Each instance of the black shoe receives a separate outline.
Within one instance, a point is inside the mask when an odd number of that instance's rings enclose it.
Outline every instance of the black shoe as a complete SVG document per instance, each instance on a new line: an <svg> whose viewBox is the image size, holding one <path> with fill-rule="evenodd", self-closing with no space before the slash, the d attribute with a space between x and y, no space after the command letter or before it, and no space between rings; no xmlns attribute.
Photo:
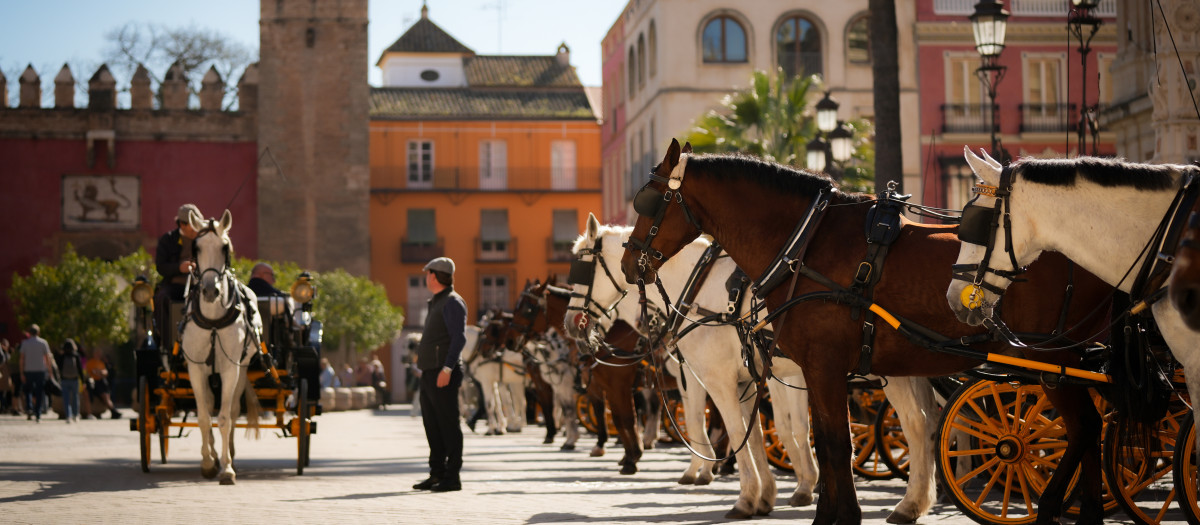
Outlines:
<svg viewBox="0 0 1200 525"><path fill-rule="evenodd" d="M434 492L438 492L461 491L461 482L457 479L447 479L438 482L429 489Z"/></svg>
<svg viewBox="0 0 1200 525"><path fill-rule="evenodd" d="M418 490L429 490L440 483L440 479L431 476L425 480L419 483L413 485L412 488Z"/></svg>

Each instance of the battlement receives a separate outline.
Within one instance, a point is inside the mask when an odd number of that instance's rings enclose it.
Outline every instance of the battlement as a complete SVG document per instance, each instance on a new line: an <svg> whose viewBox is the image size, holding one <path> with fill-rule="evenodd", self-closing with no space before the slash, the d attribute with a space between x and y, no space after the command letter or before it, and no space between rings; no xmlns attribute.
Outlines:
<svg viewBox="0 0 1200 525"><path fill-rule="evenodd" d="M176 62L165 72L156 97L151 87L151 78L148 70L140 63L129 83L130 104L128 108L119 108L117 98L117 80L105 64L100 66L87 82L87 111L111 111L120 109L139 110L196 110L189 107L193 92L182 66ZM223 111L222 102L225 97L227 84L215 67L209 69L202 78L200 90L196 92L200 112ZM40 75L30 63L18 79L19 91L17 109L51 109L42 107L42 84ZM54 77L53 98L53 109L82 109L75 106L76 80L69 66L65 63ZM254 112L257 107L258 80L257 63L246 67L237 85L238 112ZM0 109L9 108L8 79L0 71Z"/></svg>

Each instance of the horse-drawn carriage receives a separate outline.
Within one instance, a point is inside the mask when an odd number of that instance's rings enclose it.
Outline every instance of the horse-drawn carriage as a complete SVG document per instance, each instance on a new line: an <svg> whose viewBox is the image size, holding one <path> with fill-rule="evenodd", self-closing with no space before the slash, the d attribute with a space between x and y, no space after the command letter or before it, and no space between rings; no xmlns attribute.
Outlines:
<svg viewBox="0 0 1200 525"><path fill-rule="evenodd" d="M138 312L139 342L135 355L138 390L133 404L139 418L130 421L130 430L139 433L142 471L149 472L156 435L162 464L167 463L170 440L185 436L184 428L199 428L202 439L202 474L213 478L221 468L221 484L232 483L232 428L275 428L284 436L297 438L297 474L302 474L309 461L310 440L317 428L313 417L320 414L319 369L322 323L312 318L315 283L306 271L290 287L290 296L257 297L234 278L228 255L228 219L220 223L192 218L199 233L196 244L197 271L191 274L185 301L170 304L170 327L154 327L151 285L140 277L130 292ZM217 455L211 428L220 429L224 448L220 465L214 465ZM260 409L275 415L260 421ZM238 422L238 414L245 410L246 422Z"/></svg>

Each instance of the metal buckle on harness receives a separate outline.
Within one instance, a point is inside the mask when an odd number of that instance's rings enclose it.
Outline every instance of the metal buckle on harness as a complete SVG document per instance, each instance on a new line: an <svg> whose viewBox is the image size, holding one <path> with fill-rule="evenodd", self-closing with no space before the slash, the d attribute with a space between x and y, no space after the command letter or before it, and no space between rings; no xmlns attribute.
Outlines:
<svg viewBox="0 0 1200 525"><path fill-rule="evenodd" d="M855 281L861 283L866 283L873 271L873 267L868 261L862 261L856 273Z"/></svg>

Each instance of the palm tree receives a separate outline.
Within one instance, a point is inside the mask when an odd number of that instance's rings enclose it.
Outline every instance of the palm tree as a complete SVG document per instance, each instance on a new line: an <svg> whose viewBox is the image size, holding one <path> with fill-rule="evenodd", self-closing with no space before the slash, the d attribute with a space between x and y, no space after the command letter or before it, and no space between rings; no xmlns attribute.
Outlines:
<svg viewBox="0 0 1200 525"><path fill-rule="evenodd" d="M695 121L686 138L697 153L745 153L783 164L803 168L808 143L818 135L814 114L808 110L809 93L820 87L822 81L816 76L796 76L786 80L781 67L772 77L763 71L754 71L749 88L727 95L721 102L722 108L709 111ZM868 120L859 119L847 123L854 132L855 152L845 171L842 187L847 190L869 191L873 174L873 153L869 138L873 130Z"/></svg>

